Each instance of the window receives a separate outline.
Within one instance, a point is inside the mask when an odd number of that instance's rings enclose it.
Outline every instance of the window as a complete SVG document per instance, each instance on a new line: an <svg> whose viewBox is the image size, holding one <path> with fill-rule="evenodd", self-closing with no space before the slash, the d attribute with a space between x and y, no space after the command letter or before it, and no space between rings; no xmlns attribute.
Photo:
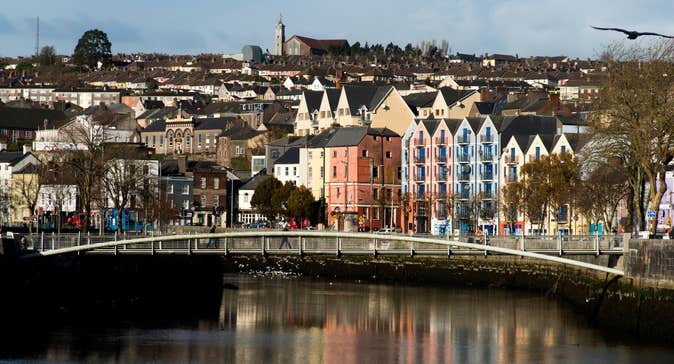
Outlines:
<svg viewBox="0 0 674 364"><path fill-rule="evenodd" d="M248 203L249 201L249 195L248 193L244 193L243 198L244 203Z"/></svg>
<svg viewBox="0 0 674 364"><path fill-rule="evenodd" d="M241 146L238 146L238 144L235 148L235 153L236 155L240 155L244 154L245 150L245 148Z"/></svg>
<svg viewBox="0 0 674 364"><path fill-rule="evenodd" d="M293 176L297 176L297 167L293 167Z"/></svg>
<svg viewBox="0 0 674 364"><path fill-rule="evenodd" d="M333 151L333 158L336 158L337 156L337 151L335 151L337 150Z"/></svg>
<svg viewBox="0 0 674 364"><path fill-rule="evenodd" d="M276 168L276 176L280 176L281 174L281 168L282 167L278 166Z"/></svg>
<svg viewBox="0 0 674 364"><path fill-rule="evenodd" d="M210 135L206 134L205 137L205 144L208 145L210 144Z"/></svg>
<svg viewBox="0 0 674 364"><path fill-rule="evenodd" d="M213 180L213 189L219 189L219 178L215 177Z"/></svg>
<svg viewBox="0 0 674 364"><path fill-rule="evenodd" d="M169 184L167 188L167 193L169 194L173 194L174 192L174 186L173 184Z"/></svg>
<svg viewBox="0 0 674 364"><path fill-rule="evenodd" d="M197 139L198 147L201 147L202 145L202 135L200 134L198 134Z"/></svg>
<svg viewBox="0 0 674 364"><path fill-rule="evenodd" d="M159 146L162 147L164 142L164 139L163 135L160 135L159 140Z"/></svg>
<svg viewBox="0 0 674 364"><path fill-rule="evenodd" d="M190 209L189 202L189 200L184 200L183 203L183 209L188 210Z"/></svg>
<svg viewBox="0 0 674 364"><path fill-rule="evenodd" d="M540 147L536 147L535 152L535 157L537 161L540 160Z"/></svg>
<svg viewBox="0 0 674 364"><path fill-rule="evenodd" d="M155 146L156 144L156 136L152 136L152 145Z"/></svg>
<svg viewBox="0 0 674 364"><path fill-rule="evenodd" d="M372 177L374 178L378 178L378 166L372 166Z"/></svg>
<svg viewBox="0 0 674 364"><path fill-rule="evenodd" d="M279 157L279 151L276 149L272 149L271 152L271 158L274 158L275 159Z"/></svg>
<svg viewBox="0 0 674 364"><path fill-rule="evenodd" d="M214 207L218 207L219 205L219 197L220 196L217 195L213 196L213 205Z"/></svg>
<svg viewBox="0 0 674 364"><path fill-rule="evenodd" d="M561 154L565 154L566 150L566 146L564 145L562 145L561 148Z"/></svg>
<svg viewBox="0 0 674 364"><path fill-rule="evenodd" d="M182 186L182 193L183 195L187 195L189 194L190 186L187 184L186 184Z"/></svg>
<svg viewBox="0 0 674 364"><path fill-rule="evenodd" d="M146 146L149 145L149 137L147 136L145 136L145 144Z"/></svg>
<svg viewBox="0 0 674 364"><path fill-rule="evenodd" d="M333 166L333 170L332 177L335 178L337 174L337 167L335 166Z"/></svg>
<svg viewBox="0 0 674 364"><path fill-rule="evenodd" d="M289 167L285 167L285 176L288 176L289 174Z"/></svg>
<svg viewBox="0 0 674 364"><path fill-rule="evenodd" d="M320 178L324 178L324 168L322 165L320 168Z"/></svg>
<svg viewBox="0 0 674 364"><path fill-rule="evenodd" d="M378 189L374 188L372 191L372 196L373 200L377 200L378 198Z"/></svg>
<svg viewBox="0 0 674 364"><path fill-rule="evenodd" d="M365 150L362 150L362 157L364 157L364 158L368 156L368 152L367 149L363 149Z"/></svg>
<svg viewBox="0 0 674 364"><path fill-rule="evenodd" d="M391 151L387 151L386 150L385 155L387 159L391 159L392 155Z"/></svg>
<svg viewBox="0 0 674 364"><path fill-rule="evenodd" d="M200 179L200 183L201 189L205 189L206 187L206 179L205 177L201 177Z"/></svg>

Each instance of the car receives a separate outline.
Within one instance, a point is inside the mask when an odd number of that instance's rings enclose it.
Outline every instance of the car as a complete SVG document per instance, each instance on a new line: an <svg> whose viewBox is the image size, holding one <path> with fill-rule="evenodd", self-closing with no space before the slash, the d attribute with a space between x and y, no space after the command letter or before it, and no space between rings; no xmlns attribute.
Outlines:
<svg viewBox="0 0 674 364"><path fill-rule="evenodd" d="M258 220L247 225L246 227L249 228L267 228L269 225L267 221L265 220Z"/></svg>
<svg viewBox="0 0 674 364"><path fill-rule="evenodd" d="M312 226L308 226L304 227L304 230L308 230L312 231L317 229L316 228Z"/></svg>
<svg viewBox="0 0 674 364"><path fill-rule="evenodd" d="M375 232L378 234L389 235L394 232L394 229L390 228L383 228Z"/></svg>

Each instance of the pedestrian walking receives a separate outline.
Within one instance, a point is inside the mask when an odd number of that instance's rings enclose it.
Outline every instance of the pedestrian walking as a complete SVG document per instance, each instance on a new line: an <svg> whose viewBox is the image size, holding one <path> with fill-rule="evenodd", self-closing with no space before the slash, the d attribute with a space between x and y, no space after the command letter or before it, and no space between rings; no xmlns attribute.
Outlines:
<svg viewBox="0 0 674 364"><path fill-rule="evenodd" d="M292 247L287 236L283 236L281 240L281 245L280 243L279 249L283 249L284 245L287 245L289 249L292 249ZM288 227L284 227L283 231L288 231Z"/></svg>
<svg viewBox="0 0 674 364"><path fill-rule="evenodd" d="M209 241L208 247L215 247L216 243L216 239L214 238L210 238ZM213 224L209 232L210 234L214 234L216 232L216 228L215 224Z"/></svg>

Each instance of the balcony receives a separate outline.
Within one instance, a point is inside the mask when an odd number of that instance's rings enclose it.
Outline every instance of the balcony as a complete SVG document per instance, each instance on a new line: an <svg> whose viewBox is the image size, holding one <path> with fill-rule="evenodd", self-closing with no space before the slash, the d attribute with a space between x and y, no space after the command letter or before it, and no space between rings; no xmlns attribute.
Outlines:
<svg viewBox="0 0 674 364"><path fill-rule="evenodd" d="M467 163L471 161L470 155L468 154L459 154L456 156L459 163Z"/></svg>
<svg viewBox="0 0 674 364"><path fill-rule="evenodd" d="M480 135L480 143L486 144L495 142L494 141L494 136L492 135Z"/></svg>
<svg viewBox="0 0 674 364"><path fill-rule="evenodd" d="M483 162L490 162L494 160L494 154L493 152L489 152L481 151L480 153L480 157Z"/></svg>
<svg viewBox="0 0 674 364"><path fill-rule="evenodd" d="M518 164L519 162L519 156L512 156L509 155L505 156L505 163L508 164Z"/></svg>
<svg viewBox="0 0 674 364"><path fill-rule="evenodd" d="M462 192L457 195L458 200L459 199L462 200L466 200L470 199L470 193L466 192Z"/></svg>
<svg viewBox="0 0 674 364"><path fill-rule="evenodd" d="M494 177L493 172L489 171L481 173L481 179L484 180L493 180Z"/></svg>
<svg viewBox="0 0 674 364"><path fill-rule="evenodd" d="M425 138L413 138L413 144L417 146L424 145L426 140Z"/></svg>
<svg viewBox="0 0 674 364"><path fill-rule="evenodd" d="M460 144L470 144L471 142L471 137L469 136L460 136L457 138L457 142Z"/></svg>
<svg viewBox="0 0 674 364"><path fill-rule="evenodd" d="M470 173L460 173L456 175L458 181L470 181L471 177Z"/></svg>
<svg viewBox="0 0 674 364"><path fill-rule="evenodd" d="M489 191L486 191L482 192L480 197L481 197L482 200L492 200L495 198L495 194L493 192Z"/></svg>
<svg viewBox="0 0 674 364"><path fill-rule="evenodd" d="M447 173L442 173L437 176L437 181L443 182L447 181Z"/></svg>
<svg viewBox="0 0 674 364"><path fill-rule="evenodd" d="M445 191L441 191L436 195L436 199L439 200L446 200L448 197L448 193Z"/></svg>
<svg viewBox="0 0 674 364"><path fill-rule="evenodd" d="M420 201L418 200L423 200L425 199L427 195L426 196L425 192L419 192L414 196L415 198L415 200Z"/></svg>
<svg viewBox="0 0 674 364"><path fill-rule="evenodd" d="M443 163L443 164L447 162L447 156L445 155L439 155L437 156L436 157L436 161L439 163Z"/></svg>
<svg viewBox="0 0 674 364"><path fill-rule="evenodd" d="M425 162L425 156L423 156L415 155L413 158L415 164L424 164Z"/></svg>
<svg viewBox="0 0 674 364"><path fill-rule="evenodd" d="M435 144L438 145L445 145L447 142L447 138L440 137L436 137L435 140Z"/></svg>
<svg viewBox="0 0 674 364"><path fill-rule="evenodd" d="M415 174L414 176L414 180L418 182L424 182L425 180L425 174Z"/></svg>

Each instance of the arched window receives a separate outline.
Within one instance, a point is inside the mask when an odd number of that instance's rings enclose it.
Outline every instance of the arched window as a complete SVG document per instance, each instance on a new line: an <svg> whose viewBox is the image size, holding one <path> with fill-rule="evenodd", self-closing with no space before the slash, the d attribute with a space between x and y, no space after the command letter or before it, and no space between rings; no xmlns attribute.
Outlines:
<svg viewBox="0 0 674 364"><path fill-rule="evenodd" d="M169 150L173 150L174 148L174 138L173 131L169 131L167 136L168 142L168 146Z"/></svg>

